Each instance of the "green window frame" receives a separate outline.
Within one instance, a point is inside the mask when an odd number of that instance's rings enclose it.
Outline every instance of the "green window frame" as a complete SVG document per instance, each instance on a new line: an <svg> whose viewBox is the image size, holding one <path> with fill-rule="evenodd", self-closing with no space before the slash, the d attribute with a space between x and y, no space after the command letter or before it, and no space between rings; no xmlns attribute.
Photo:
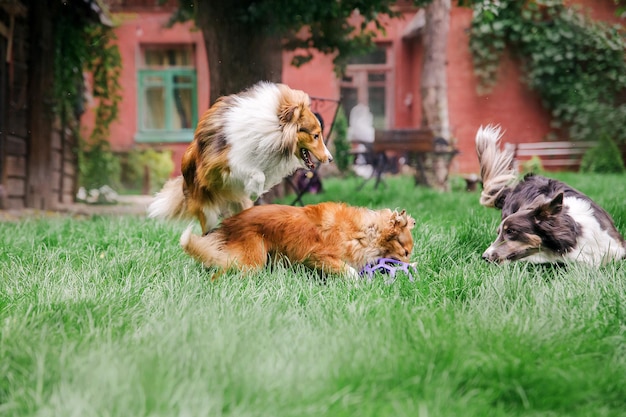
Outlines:
<svg viewBox="0 0 626 417"><path fill-rule="evenodd" d="M157 142L189 142L193 139L193 135L197 122L197 97L196 70L191 68L166 68L162 69L139 69L138 74L138 109L137 132L135 136L135 141L144 143ZM185 92L187 100L181 100ZM189 107L184 109L184 104ZM157 99L152 100L150 96Z"/></svg>

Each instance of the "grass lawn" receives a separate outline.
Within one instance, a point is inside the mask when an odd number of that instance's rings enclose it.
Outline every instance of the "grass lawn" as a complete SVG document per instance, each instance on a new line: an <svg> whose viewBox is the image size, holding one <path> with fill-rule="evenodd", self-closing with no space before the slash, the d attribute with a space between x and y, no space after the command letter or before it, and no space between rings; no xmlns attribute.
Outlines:
<svg viewBox="0 0 626 417"><path fill-rule="evenodd" d="M499 266L484 263L479 256L494 238L500 212L478 206L478 192L468 193L455 181L455 191L443 194L413 186L409 178L392 178L386 189L355 191L357 179L325 180L325 194L305 197L307 203L333 199L376 208L405 208L417 221L413 259L419 266L415 283L401 276L389 286L383 277L357 283L338 278L321 285L308 270L282 267L245 278L233 273L216 282L177 246L184 223L161 223L138 217L40 218L0 224L0 416L508 416L626 416L626 261L596 269L575 265L561 269L519 263ZM612 214L621 232L626 234L626 177L561 174L561 178L590 195Z"/></svg>

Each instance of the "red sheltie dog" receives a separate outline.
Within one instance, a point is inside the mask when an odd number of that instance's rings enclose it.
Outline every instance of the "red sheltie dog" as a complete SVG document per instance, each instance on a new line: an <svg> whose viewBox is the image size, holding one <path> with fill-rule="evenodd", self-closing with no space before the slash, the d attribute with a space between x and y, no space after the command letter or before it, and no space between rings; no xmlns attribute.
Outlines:
<svg viewBox="0 0 626 417"><path fill-rule="evenodd" d="M286 257L291 263L301 263L308 267L328 273L343 274L357 279L360 270L367 264L382 258L392 258L407 263L414 244L411 230L416 223L404 210L400 212L387 209L375 210L359 207L353 207L340 203L326 202L302 207L279 205L254 206L222 221L221 226L203 236L193 235L190 226L181 237L181 245L187 253L208 267L214 266L218 268L218 275L225 270L236 268L246 271L259 269L266 265L269 255Z"/></svg>
<svg viewBox="0 0 626 417"><path fill-rule="evenodd" d="M310 97L305 93L282 84L262 82L240 93L222 97L204 114L198 125L193 139L182 159L182 176L168 181L148 209L149 217L166 218L197 218L204 233L216 226L220 215L236 213L252 205L251 198L256 199L300 167L315 168L311 155L321 162L329 162L333 159L325 145L320 122L310 108Z"/></svg>

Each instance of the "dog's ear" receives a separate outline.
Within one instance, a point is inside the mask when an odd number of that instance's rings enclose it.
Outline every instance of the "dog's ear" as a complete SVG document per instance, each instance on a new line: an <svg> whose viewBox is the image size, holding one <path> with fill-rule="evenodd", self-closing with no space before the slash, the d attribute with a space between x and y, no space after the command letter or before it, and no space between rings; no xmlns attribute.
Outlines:
<svg viewBox="0 0 626 417"><path fill-rule="evenodd" d="M280 107L278 116L281 127L291 123L296 123L300 118L305 107L301 104L292 104L284 104Z"/></svg>
<svg viewBox="0 0 626 417"><path fill-rule="evenodd" d="M390 228L395 234L399 233L401 229L407 227L411 230L415 224L415 220L406 214L406 210L402 210L401 212L395 211L391 212L390 221Z"/></svg>
<svg viewBox="0 0 626 417"><path fill-rule="evenodd" d="M494 207L501 210L504 206L505 200L511 191L512 190L508 187L502 190L495 200L494 205Z"/></svg>
<svg viewBox="0 0 626 417"><path fill-rule="evenodd" d="M406 210L402 210L398 215L401 220L396 223L401 227L407 227L409 230L414 228L416 221L411 216L406 213Z"/></svg>
<svg viewBox="0 0 626 417"><path fill-rule="evenodd" d="M280 106L278 116L279 124L282 131L282 140L280 143L280 151L286 157L296 151L298 138L297 134L300 127L297 123L301 116L304 110L304 106L301 104L293 104L285 103Z"/></svg>
<svg viewBox="0 0 626 417"><path fill-rule="evenodd" d="M405 210L399 213L398 212L397 210L394 210L391 215L390 220L392 227L396 228L400 225L406 222Z"/></svg>
<svg viewBox="0 0 626 417"><path fill-rule="evenodd" d="M541 205L535 210L534 215L536 222L544 221L552 217L558 215L562 211L563 203L563 192L560 192L551 200Z"/></svg>
<svg viewBox="0 0 626 417"><path fill-rule="evenodd" d="M415 219L410 216L407 215L407 222L408 222L407 226L409 230L413 229L415 227L416 223Z"/></svg>

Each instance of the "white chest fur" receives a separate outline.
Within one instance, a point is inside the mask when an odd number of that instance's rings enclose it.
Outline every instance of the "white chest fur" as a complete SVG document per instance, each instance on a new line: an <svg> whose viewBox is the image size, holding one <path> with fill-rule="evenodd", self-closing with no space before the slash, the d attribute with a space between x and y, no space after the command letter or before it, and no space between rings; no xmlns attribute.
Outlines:
<svg viewBox="0 0 626 417"><path fill-rule="evenodd" d="M600 265L609 261L623 258L626 254L626 250L621 243L612 237L607 230L603 230L597 218L595 217L593 208L588 201L574 197L566 197L564 200L564 206L568 208L568 213L581 227L581 232L577 239L577 243L575 247L565 255L565 259L584 262L594 265Z"/></svg>

